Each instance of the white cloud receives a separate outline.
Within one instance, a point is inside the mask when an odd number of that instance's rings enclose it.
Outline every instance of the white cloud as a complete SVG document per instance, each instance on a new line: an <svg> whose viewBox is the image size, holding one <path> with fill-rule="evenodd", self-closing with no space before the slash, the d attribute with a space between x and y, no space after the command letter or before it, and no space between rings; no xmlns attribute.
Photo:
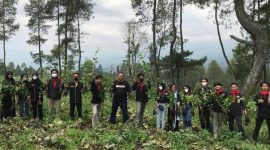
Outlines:
<svg viewBox="0 0 270 150"><path fill-rule="evenodd" d="M121 63L126 54L126 47L123 42L122 31L123 23L135 17L134 12L131 7L131 4L129 0L95 0L96 5L94 9L94 14L95 18L86 23L82 27L83 32L89 33L83 38L82 48L85 52L83 54L83 58L90 58L94 57L95 51L99 48L100 50L98 54L99 60L103 66L108 67L112 64L116 65ZM184 7L183 26L184 39L185 37L190 41L185 45L186 49L194 50L194 57L199 57L207 55L209 59L216 59L221 60L223 59L219 44L215 25L212 20L207 19L210 9L203 10L189 5ZM27 0L20 0L18 4L18 13L17 20L20 24L20 29L16 34L7 44L8 51L7 56L7 61L13 61L17 64L24 62L30 65L33 65L30 55L30 50L35 51L38 49L33 46L29 46L26 42L29 30L26 26L28 19L25 15L23 6L29 1ZM225 47L229 55L231 55L231 50L235 43L234 41L230 40L229 34L234 34L239 35L239 28L237 27L225 30L223 26L221 26L221 32ZM45 53L49 53L49 52L57 42L57 38L55 34L55 26L56 22L50 22L53 26L46 37L49 40L42 46ZM151 32L151 27L147 27L146 29ZM149 33L149 38L151 39L151 33ZM2 53L0 51L0 57L2 57Z"/></svg>

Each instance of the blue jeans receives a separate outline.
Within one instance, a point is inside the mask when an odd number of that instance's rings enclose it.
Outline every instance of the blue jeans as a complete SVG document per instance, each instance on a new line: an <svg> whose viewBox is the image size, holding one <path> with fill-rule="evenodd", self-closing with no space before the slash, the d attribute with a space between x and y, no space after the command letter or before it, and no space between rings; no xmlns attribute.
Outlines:
<svg viewBox="0 0 270 150"><path fill-rule="evenodd" d="M20 112L20 117L28 117L29 115L29 104L24 100L19 100Z"/></svg>
<svg viewBox="0 0 270 150"><path fill-rule="evenodd" d="M156 113L157 111L156 118L157 128L161 128L164 129L166 124L166 117L165 119L167 108L165 103L159 103L157 104ZM164 110L162 111L157 107L160 105L164 107Z"/></svg>
<svg viewBox="0 0 270 150"><path fill-rule="evenodd" d="M113 99L112 107L112 111L110 119L110 122L114 124L116 123L116 115L119 105L121 109L121 110L123 114L123 121L124 123L129 119L127 107L127 99L122 99L124 100L118 99Z"/></svg>
<svg viewBox="0 0 270 150"><path fill-rule="evenodd" d="M188 128L192 126L191 122L192 118L192 114L191 112L192 106L190 104L186 104L188 105L185 105L185 107L182 112L183 114L183 123L185 128Z"/></svg>

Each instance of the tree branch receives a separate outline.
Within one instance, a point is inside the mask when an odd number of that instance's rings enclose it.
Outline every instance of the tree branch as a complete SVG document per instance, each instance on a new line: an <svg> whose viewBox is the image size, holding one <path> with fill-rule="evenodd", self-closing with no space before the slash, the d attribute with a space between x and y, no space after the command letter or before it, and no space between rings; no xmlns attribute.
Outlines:
<svg viewBox="0 0 270 150"><path fill-rule="evenodd" d="M236 41L240 43L247 44L245 45L251 46L255 46L254 42L253 41L249 41L247 40L241 39L233 35L230 35L231 38Z"/></svg>
<svg viewBox="0 0 270 150"><path fill-rule="evenodd" d="M259 81L261 77L261 73L263 70L263 66L264 66L267 59L267 55L269 43L268 36L266 29L260 24L256 22L251 20L245 10L245 0L234 0L236 16L237 16L239 22L244 29L251 35L254 42L256 51L253 65L250 71L242 88L243 92L243 95L247 96L247 97L251 95L255 90L255 88Z"/></svg>

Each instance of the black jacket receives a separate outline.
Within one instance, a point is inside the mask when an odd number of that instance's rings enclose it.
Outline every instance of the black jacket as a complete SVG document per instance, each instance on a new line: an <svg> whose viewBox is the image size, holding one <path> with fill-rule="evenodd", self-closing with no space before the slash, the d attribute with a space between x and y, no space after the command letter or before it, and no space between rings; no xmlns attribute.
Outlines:
<svg viewBox="0 0 270 150"><path fill-rule="evenodd" d="M213 112L219 112L219 113L223 112L222 106L224 103L225 98L226 100L227 95L228 94L224 92L220 94L215 93L212 100L211 99L212 104L212 108Z"/></svg>
<svg viewBox="0 0 270 150"><path fill-rule="evenodd" d="M229 108L229 115L236 116L242 116L243 114L244 109L245 111L245 105L243 99L242 101L242 96L243 95L240 94L236 95L236 100L232 102ZM230 96L232 96L231 93Z"/></svg>
<svg viewBox="0 0 270 150"><path fill-rule="evenodd" d="M270 104L268 104L268 99L269 95L263 96L265 95L257 94L255 97L254 102L255 100L258 109L257 110L257 115L258 117L262 117L265 118L270 119ZM264 103L258 103L259 99L263 99L264 101Z"/></svg>
<svg viewBox="0 0 270 150"><path fill-rule="evenodd" d="M13 96L15 94L11 92L15 92L15 88L16 84L15 80L13 78L11 79L7 79L6 77L6 79L2 81L2 88L1 90L3 94L2 101L3 101L2 103L3 105L7 103L8 104L16 103L15 102L15 100Z"/></svg>
<svg viewBox="0 0 270 150"><path fill-rule="evenodd" d="M44 85L40 79L35 79L37 80L31 80L29 84L30 84L30 91L31 103L34 105L38 104L42 104L43 100L43 97Z"/></svg>
<svg viewBox="0 0 270 150"><path fill-rule="evenodd" d="M113 99L116 100L126 100L127 98L128 93L132 92L131 91L131 89L129 83L127 81L123 81L121 82L117 80L115 81L114 81L111 87L111 92L113 95Z"/></svg>
<svg viewBox="0 0 270 150"><path fill-rule="evenodd" d="M30 94L30 82L28 81L19 81L18 83L17 81L17 86L21 87L20 88L20 90L16 92L19 94L17 94L19 99L19 101L25 101L27 100L27 96L31 95Z"/></svg>
<svg viewBox="0 0 270 150"><path fill-rule="evenodd" d="M133 91L136 91L136 101L141 102L148 102L148 95L147 93L150 88L151 90L151 86L150 83L146 84L142 82L137 82L139 81L135 82L134 81L132 88Z"/></svg>
<svg viewBox="0 0 270 150"><path fill-rule="evenodd" d="M157 93L159 94L157 99L155 100L159 103L169 103L170 102L169 97L169 93L167 91L163 91L163 93L161 94Z"/></svg>
<svg viewBox="0 0 270 150"><path fill-rule="evenodd" d="M104 88L102 85L100 89L98 89L98 88L95 81L92 81L90 84L91 88L90 86L90 89L92 93L92 98L91 102L94 104L99 104L103 102L104 101L105 91L104 93Z"/></svg>
<svg viewBox="0 0 270 150"><path fill-rule="evenodd" d="M210 111L211 97L212 91L210 87L203 87L199 89L198 94L198 95L202 102L203 101L207 101L203 103L200 107L202 107L204 112L208 112ZM203 99L203 96L206 95L208 96L207 99Z"/></svg>
<svg viewBox="0 0 270 150"><path fill-rule="evenodd" d="M70 102L78 103L82 102L82 97L83 87L84 89L83 83L78 81L77 87L76 84L74 81L72 83L71 81L68 85L67 90L69 90L70 94Z"/></svg>
<svg viewBox="0 0 270 150"><path fill-rule="evenodd" d="M54 100L60 100L61 98L62 91L64 90L64 86L62 80L58 78L57 79L56 86L54 87L53 83L53 79L48 80L46 85L47 95L48 98Z"/></svg>

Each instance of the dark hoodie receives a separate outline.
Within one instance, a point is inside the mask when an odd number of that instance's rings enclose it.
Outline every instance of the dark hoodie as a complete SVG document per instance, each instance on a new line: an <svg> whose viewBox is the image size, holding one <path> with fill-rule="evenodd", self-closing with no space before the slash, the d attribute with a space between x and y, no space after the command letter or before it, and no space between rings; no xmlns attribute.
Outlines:
<svg viewBox="0 0 270 150"><path fill-rule="evenodd" d="M10 72L6 72L5 77L5 78L2 83L2 90L3 94L2 103L2 117L6 118L7 117L11 117L9 116L15 117L16 113L15 104L15 99L12 92L14 92L15 91L15 82L14 78L8 78L8 75L12 74L13 76L13 73L9 71ZM14 87L10 87L13 86L14 86ZM5 87L7 88L4 88ZM11 89L12 88L14 89Z"/></svg>
<svg viewBox="0 0 270 150"><path fill-rule="evenodd" d="M148 102L148 95L147 93L149 89L150 91L151 87L150 83L149 81L146 85L143 81L137 81L133 83L132 90L135 91L136 91L136 101L141 102Z"/></svg>
<svg viewBox="0 0 270 150"><path fill-rule="evenodd" d="M99 104L103 102L104 100L104 90L105 90L102 84L101 85L97 85L94 79L90 84L91 86L90 91L91 89L92 94L92 98L91 102L94 104Z"/></svg>
<svg viewBox="0 0 270 150"><path fill-rule="evenodd" d="M35 81L33 78L30 82L30 89L31 103L35 105L38 104L42 104L43 98L44 85L40 79L39 78L35 79ZM34 73L33 76L36 75L38 77L38 74L36 73Z"/></svg>
<svg viewBox="0 0 270 150"><path fill-rule="evenodd" d="M256 103L257 109L258 107L257 112L257 116L260 117L270 119L270 106L268 102L269 97L269 93L268 91L266 92L261 92L256 95L254 100ZM261 99L265 101L262 103L257 102Z"/></svg>
<svg viewBox="0 0 270 150"><path fill-rule="evenodd" d="M19 100L26 100L27 97L25 96L28 96L30 92L30 85L28 80L24 81L23 82L23 78L26 74L28 78L28 74L25 73L21 75L21 81L19 82L17 82L17 86L19 86L23 88L19 90L18 93ZM25 95L26 94L28 95Z"/></svg>
<svg viewBox="0 0 270 150"><path fill-rule="evenodd" d="M11 85L15 86L16 84L16 83L13 77L12 78L8 78L8 75L12 74L13 76L13 72L10 71L6 72L5 77L5 78L2 83L3 87L6 86L10 86ZM4 92L4 97L8 97L7 98L12 96L10 92L11 91L8 91L3 88L2 87L2 92Z"/></svg>
<svg viewBox="0 0 270 150"><path fill-rule="evenodd" d="M52 78L49 80L48 80L46 85L47 95L48 98L54 100L60 100L61 98L62 91L64 90L64 86L63 82L60 78L56 77L57 78Z"/></svg>
<svg viewBox="0 0 270 150"><path fill-rule="evenodd" d="M168 94L168 92L167 92L165 83L160 83L159 85L158 83L157 90L157 97L156 101L159 103L169 103L170 99L169 101ZM162 90L159 89L159 86L162 86Z"/></svg>
<svg viewBox="0 0 270 150"><path fill-rule="evenodd" d="M231 102L230 109L229 107L230 112L229 115L236 116L242 116L243 114L244 109L245 111L245 105L243 100L241 100L242 96L243 95L239 92L235 94L231 92L229 96L233 97L234 99L235 97L235 101Z"/></svg>

